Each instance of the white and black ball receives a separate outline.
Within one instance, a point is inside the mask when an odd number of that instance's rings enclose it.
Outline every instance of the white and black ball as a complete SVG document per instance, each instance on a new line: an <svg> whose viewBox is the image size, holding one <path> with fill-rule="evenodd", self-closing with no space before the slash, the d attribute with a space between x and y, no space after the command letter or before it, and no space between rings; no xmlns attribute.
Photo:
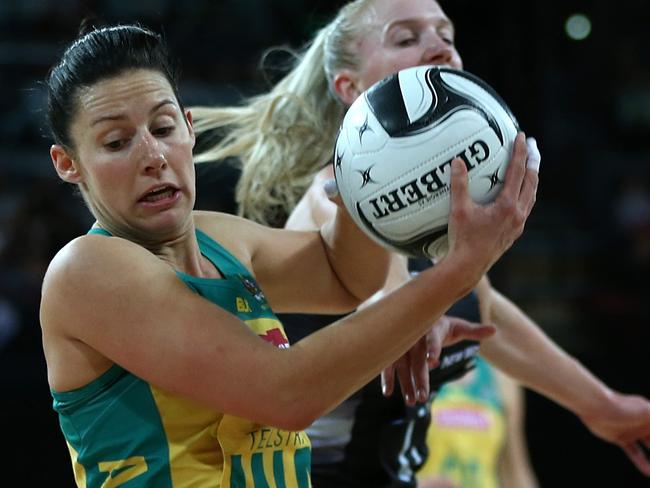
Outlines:
<svg viewBox="0 0 650 488"><path fill-rule="evenodd" d="M501 188L518 130L518 123L501 97L486 83L471 73L446 67L420 66L400 71L375 84L358 97L346 113L338 135L333 164L339 192L346 207L358 225L371 237L388 248L410 256L427 257L441 257L447 252L447 231L450 208L450 162L457 156L464 160L468 169L469 191L474 201L482 204L493 200Z"/></svg>

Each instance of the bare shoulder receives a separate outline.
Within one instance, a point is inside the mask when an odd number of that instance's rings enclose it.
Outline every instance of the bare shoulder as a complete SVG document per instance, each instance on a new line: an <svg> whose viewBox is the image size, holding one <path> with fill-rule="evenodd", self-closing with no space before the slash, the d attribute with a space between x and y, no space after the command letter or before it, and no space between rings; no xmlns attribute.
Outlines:
<svg viewBox="0 0 650 488"><path fill-rule="evenodd" d="M41 323L44 328L55 326L58 322L73 325L75 321L57 320L59 316L70 315L67 311L75 309L104 293L104 299L94 305L100 309L102 304L111 302L112 291L142 276L144 271L149 275L158 273L173 272L151 253L140 246L121 238L96 235L85 235L70 242L57 253L49 265L43 281L41 307Z"/></svg>
<svg viewBox="0 0 650 488"><path fill-rule="evenodd" d="M44 290L50 292L52 285L71 287L77 284L84 286L96 275L100 275L109 279L113 275L117 275L122 271L121 267L127 265L132 271L134 266L150 266L160 262L152 254L140 246L124 239L97 235L85 235L75 239L62 248L55 256L48 267L44 280Z"/></svg>
<svg viewBox="0 0 650 488"><path fill-rule="evenodd" d="M112 342L112 335L127 334L128 320L119 321L122 325L114 328L107 326L107 320L129 300L138 300L142 289L148 282L162 282L166 272L171 280L173 271L147 250L121 238L93 235L78 237L64 247L53 259L44 277L40 310L40 319L44 352L48 367L48 377L51 387L59 391L74 389L87 383L98 376L113 364L114 360L102 352L98 344Z"/></svg>

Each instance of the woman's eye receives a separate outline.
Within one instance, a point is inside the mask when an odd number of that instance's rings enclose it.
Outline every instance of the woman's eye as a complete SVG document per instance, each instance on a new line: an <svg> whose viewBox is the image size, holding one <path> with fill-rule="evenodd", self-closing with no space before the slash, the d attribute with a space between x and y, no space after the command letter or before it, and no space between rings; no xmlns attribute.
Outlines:
<svg viewBox="0 0 650 488"><path fill-rule="evenodd" d="M152 132L155 136L164 137L172 133L175 128L174 126L163 126L165 127L160 127L153 130Z"/></svg>
<svg viewBox="0 0 650 488"><path fill-rule="evenodd" d="M455 45L454 44L454 36L452 32L449 32L446 28L438 33L439 37L447 44L451 46Z"/></svg>
<svg viewBox="0 0 650 488"><path fill-rule="evenodd" d="M410 46L418 42L419 33L412 29L408 28L398 28L393 31L391 37L393 42L395 46L400 47L405 47Z"/></svg>
<svg viewBox="0 0 650 488"><path fill-rule="evenodd" d="M111 141L107 143L104 145L107 149L112 150L117 150L121 148L124 144L124 140L123 139L119 139L117 140Z"/></svg>
<svg viewBox="0 0 650 488"><path fill-rule="evenodd" d="M402 47L406 47L412 45L416 42L416 39L413 37L409 38L408 38L400 40L397 43L398 46Z"/></svg>

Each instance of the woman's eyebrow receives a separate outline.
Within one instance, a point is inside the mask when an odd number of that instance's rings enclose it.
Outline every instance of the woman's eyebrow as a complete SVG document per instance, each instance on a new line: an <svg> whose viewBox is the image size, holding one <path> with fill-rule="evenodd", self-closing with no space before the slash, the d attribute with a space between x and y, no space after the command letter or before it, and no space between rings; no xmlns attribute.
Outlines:
<svg viewBox="0 0 650 488"><path fill-rule="evenodd" d="M123 120L127 118L125 114L110 114L108 115L103 115L93 120L90 125L91 127L96 125L99 123L107 121ZM171 104L175 105L174 99L165 99L154 106L148 113L152 114L167 104Z"/></svg>

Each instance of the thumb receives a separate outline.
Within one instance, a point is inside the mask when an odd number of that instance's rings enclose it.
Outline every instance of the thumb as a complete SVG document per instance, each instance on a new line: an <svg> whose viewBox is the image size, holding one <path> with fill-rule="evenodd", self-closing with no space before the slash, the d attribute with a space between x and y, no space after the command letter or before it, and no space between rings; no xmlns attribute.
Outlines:
<svg viewBox="0 0 650 488"><path fill-rule="evenodd" d="M336 180L334 179L327 179L323 184L323 189L328 198L332 199L337 197L339 196L339 192Z"/></svg>
<svg viewBox="0 0 650 488"><path fill-rule="evenodd" d="M339 191L336 180L334 179L327 179L323 184L323 189L326 195L330 201L340 207L345 207L341 197Z"/></svg>

